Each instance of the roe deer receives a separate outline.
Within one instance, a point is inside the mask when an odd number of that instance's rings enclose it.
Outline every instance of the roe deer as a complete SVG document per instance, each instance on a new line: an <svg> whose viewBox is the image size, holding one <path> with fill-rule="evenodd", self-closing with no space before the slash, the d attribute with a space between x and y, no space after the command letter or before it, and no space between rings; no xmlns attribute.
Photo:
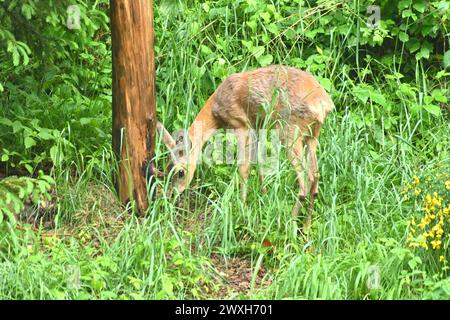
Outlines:
<svg viewBox="0 0 450 320"><path fill-rule="evenodd" d="M241 177L241 198L245 202L247 193L246 183L249 173L250 162L249 141L249 130L255 128L260 120L268 118L274 121L281 134L281 141L285 146L290 162L296 171L299 188L299 193L292 211L293 218L297 217L299 211L308 193L310 197L308 213L304 226L306 231L310 227L314 204L314 200L318 193L318 185L319 173L316 155L320 130L328 113L334 108L334 104L326 92L310 73L291 67L274 65L250 71L234 74L225 79L207 101L195 119L188 131L188 136L192 147L187 154L180 159L175 159L174 188L182 193L192 180L202 148L205 143L218 128L236 129L237 140L240 151L244 153L243 161L238 165ZM157 123L164 142L171 151L175 149L177 144L161 123ZM307 150L308 162L309 193L305 186L303 162L305 145ZM260 106L267 103L272 104L272 113Z"/></svg>

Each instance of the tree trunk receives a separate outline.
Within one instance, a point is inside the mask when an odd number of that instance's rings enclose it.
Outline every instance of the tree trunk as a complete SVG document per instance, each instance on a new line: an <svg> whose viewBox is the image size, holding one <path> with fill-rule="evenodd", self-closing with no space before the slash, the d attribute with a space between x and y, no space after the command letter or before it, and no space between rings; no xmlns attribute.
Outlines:
<svg viewBox="0 0 450 320"><path fill-rule="evenodd" d="M154 145L156 128L155 71L153 47L154 43L153 22L152 0L111 0L111 21L113 64L113 147L119 161L119 168L116 179L116 186L121 202L126 203L134 200L139 214L145 214L148 207L147 182L153 173L151 163L154 153Z"/></svg>

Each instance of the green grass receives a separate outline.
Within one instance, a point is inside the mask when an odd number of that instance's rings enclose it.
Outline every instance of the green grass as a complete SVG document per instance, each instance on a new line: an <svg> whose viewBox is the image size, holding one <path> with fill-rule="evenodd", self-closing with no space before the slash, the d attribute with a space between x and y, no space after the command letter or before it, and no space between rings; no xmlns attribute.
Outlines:
<svg viewBox="0 0 450 320"><path fill-rule="evenodd" d="M57 144L59 160L54 162L50 174L56 179L56 212L43 220L52 222L52 227L37 224L37 229L25 224L14 225L6 220L0 223L0 299L179 299L227 297L231 298L292 299L395 299L450 298L450 286L447 265L440 264L427 253L409 248L407 241L409 219L418 212L411 203L403 201L402 188L411 181L413 175L435 177L450 172L448 105L434 101L440 111L428 112L421 98L431 96L434 89L442 89L448 97L448 76L436 77L439 65L428 67L422 60L417 61L399 45L390 56L377 55L378 48L358 44L364 36L350 27L344 31L315 37L274 35L259 16L243 10L240 4L226 5L220 0L209 4L218 14L206 13L205 7L169 1L157 7L155 25L157 36L157 115L170 131L188 127L206 99L225 76L234 72L259 66L271 55L274 62L308 69L320 79L331 94L338 110L329 115L322 130L319 150L320 184L309 242L294 232L295 223L290 214L297 191L295 173L282 152L279 171L264 180L268 192L262 195L260 182L254 168L249 179L247 205L239 201L239 173L236 165L200 166L189 190L177 198L156 197L145 218L139 218L131 208L123 208L118 202L112 181L116 166L113 160L110 143L110 105L106 97L82 96L88 106L95 106L94 112L85 106L78 111L79 103L55 98L32 108L51 113L51 123L46 122L48 116L36 111L43 127L62 126ZM339 27L361 24L365 17L351 10L361 2L356 0L342 8L344 17L327 17L340 11L311 9L305 13L290 16L289 22L299 35L328 26L321 19L329 18ZM251 266L249 295L237 290L224 294L222 289L230 287L224 274L226 262L232 270L238 264L233 259ZM158 142L156 163L163 165L168 151ZM8 138L8 150L13 151L16 136L5 130L0 136ZM380 287L369 289L374 270L379 270ZM61 117L92 119L87 125L71 123ZM158 187L169 188L168 181L157 181L149 192L152 196ZM110 69L108 59L97 57L99 70ZM276 9L285 13L296 10L276 2ZM23 153L33 163L32 148ZM264 47L264 55L253 50L258 46ZM246 23L258 23L254 32ZM108 85L104 85L105 96L110 94Z"/></svg>
<svg viewBox="0 0 450 320"><path fill-rule="evenodd" d="M424 161L425 150L411 149L414 124L404 121L404 131L393 133L390 142L374 151L370 142L374 134L370 127L359 128L352 119L352 112L331 113L321 136L320 156L321 181L310 241L306 242L293 234L293 223L290 213L297 187L294 174L286 161L282 162L280 173L267 178L268 192L262 195L256 174L249 179L249 197L247 207L239 201L237 166L230 166L215 175L215 167L200 166L192 187L178 202L163 197L155 200L146 218L142 219L121 210L111 192L113 188L107 173L111 172L105 161L104 175L85 169L76 181L70 181L71 175L56 171L60 203L57 218L71 217L70 221L60 222L72 235L50 237L44 235L47 231L15 230L4 226L0 243L1 274L0 295L5 298L175 298L214 297L215 289L223 285L210 258L212 252L229 258L239 256L249 260L255 273L262 263L267 269L265 276L273 282L269 287L255 288L247 298L306 298L310 299L421 298L434 268L428 268L427 279L417 279L411 284L405 284L415 271L407 263L416 256L405 245L407 221L412 212L403 206L400 194L401 187L419 170L432 173L445 164L448 170L448 152L441 152L431 161ZM378 266L381 272L381 289L371 291L366 287L369 266ZM80 268L82 285L80 289L71 288L70 281L74 268ZM449 127L441 119L433 129L434 134L443 134ZM264 239L269 239L274 247L270 251L260 247ZM434 148L437 142L431 136L425 147ZM71 192L63 186L70 186Z"/></svg>

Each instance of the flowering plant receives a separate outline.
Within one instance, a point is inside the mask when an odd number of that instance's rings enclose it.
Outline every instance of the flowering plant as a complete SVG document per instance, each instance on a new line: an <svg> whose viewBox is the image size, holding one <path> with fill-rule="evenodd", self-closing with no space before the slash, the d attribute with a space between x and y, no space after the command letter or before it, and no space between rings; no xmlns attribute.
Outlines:
<svg viewBox="0 0 450 320"><path fill-rule="evenodd" d="M413 181L406 186L402 192L404 201L414 200L414 212L411 218L409 227L408 244L411 248L431 252L432 256L438 259L440 263L447 263L450 234L450 178L447 173L437 175L434 179L429 176L422 180L417 176L413 176Z"/></svg>

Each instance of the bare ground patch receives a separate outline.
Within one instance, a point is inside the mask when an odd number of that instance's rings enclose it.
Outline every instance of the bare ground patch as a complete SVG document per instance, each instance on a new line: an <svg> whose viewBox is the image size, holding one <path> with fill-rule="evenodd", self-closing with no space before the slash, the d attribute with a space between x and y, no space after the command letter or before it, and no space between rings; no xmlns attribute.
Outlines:
<svg viewBox="0 0 450 320"><path fill-rule="evenodd" d="M252 267L250 259L239 257L225 260L223 257L213 254L211 257L212 263L222 277L223 283L219 284L219 289L217 293L217 298L222 299L237 297L248 297L251 290L252 280L255 275L253 292L255 292L270 285L272 282L265 277L269 271L262 265L254 276L255 271Z"/></svg>

